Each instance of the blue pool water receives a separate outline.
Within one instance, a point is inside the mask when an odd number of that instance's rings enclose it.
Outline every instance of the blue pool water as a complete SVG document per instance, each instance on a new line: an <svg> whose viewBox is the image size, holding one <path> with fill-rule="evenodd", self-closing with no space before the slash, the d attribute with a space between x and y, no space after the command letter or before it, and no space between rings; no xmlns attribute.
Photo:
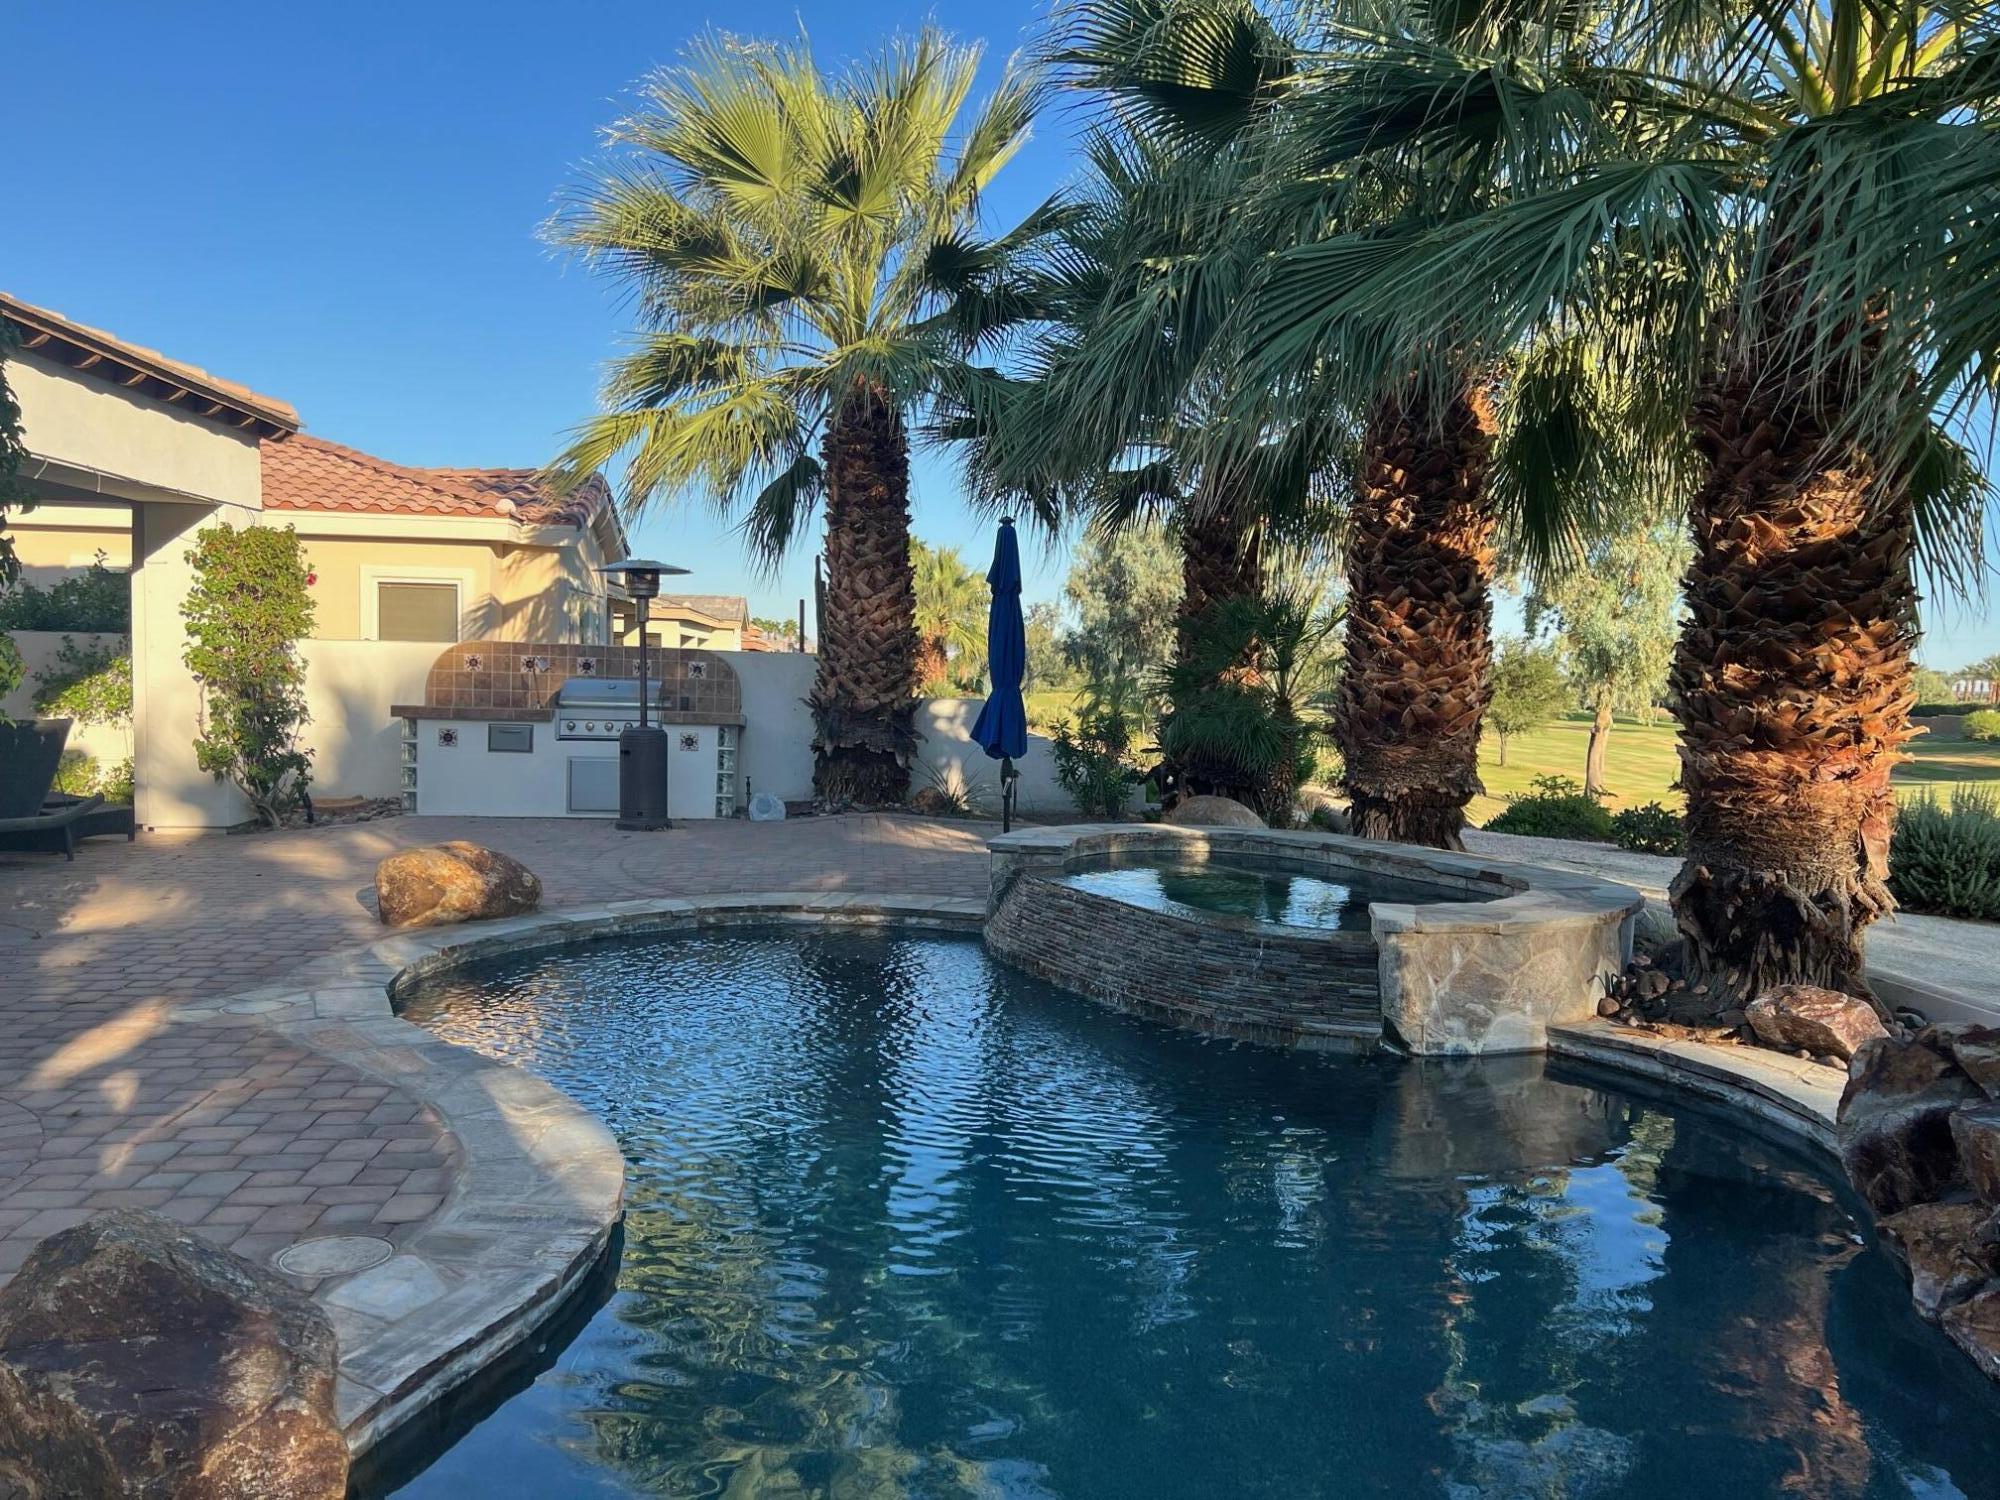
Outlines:
<svg viewBox="0 0 2000 1500"><path fill-rule="evenodd" d="M404 1011L440 1035L537 1072L603 1115L630 1161L629 1213L615 1291L548 1367L396 1492L413 1500L471 1496L990 1497L994 1500L1220 1500L1224 1497L1990 1496L2000 1482L2000 1398L1935 1332L1916 1321L1894 1267L1863 1242L1852 1203L1813 1161L1717 1118L1526 1060L1421 1064L1229 1046L1108 1012L995 964L967 938L776 929L596 946L502 962L430 985Z"/></svg>
<svg viewBox="0 0 2000 1500"><path fill-rule="evenodd" d="M1366 931L1369 927L1368 904L1377 901L1424 904L1445 901L1476 901L1493 898L1449 891L1439 887L1358 872L1337 880L1265 865L1239 866L1223 861L1188 864L1153 855L1113 856L1095 858L1088 866L1052 878L1067 885L1141 907L1187 915L1216 914L1249 918L1276 924L1326 930Z"/></svg>

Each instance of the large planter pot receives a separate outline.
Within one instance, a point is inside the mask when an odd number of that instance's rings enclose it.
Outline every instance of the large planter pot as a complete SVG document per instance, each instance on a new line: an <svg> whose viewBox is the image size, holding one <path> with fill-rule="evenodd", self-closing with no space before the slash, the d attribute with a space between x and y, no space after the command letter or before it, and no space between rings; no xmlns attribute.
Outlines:
<svg viewBox="0 0 2000 1500"><path fill-rule="evenodd" d="M39 813L53 783L72 723L68 718L0 722L0 820L31 817Z"/></svg>

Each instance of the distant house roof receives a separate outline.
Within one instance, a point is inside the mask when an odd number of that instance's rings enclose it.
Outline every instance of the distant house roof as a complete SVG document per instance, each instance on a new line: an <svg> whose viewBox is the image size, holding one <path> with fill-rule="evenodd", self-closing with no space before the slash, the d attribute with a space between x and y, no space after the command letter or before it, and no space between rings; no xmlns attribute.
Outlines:
<svg viewBox="0 0 2000 1500"><path fill-rule="evenodd" d="M746 597L740 596L693 594L663 594L653 599L648 618L672 618L682 612L694 612L712 620L747 625L750 617Z"/></svg>
<svg viewBox="0 0 2000 1500"><path fill-rule="evenodd" d="M399 465L319 438L303 435L284 442L265 442L262 453L263 502L266 510L450 516L477 519L510 519L524 525L586 525L610 503L610 490L601 476L594 475L570 496L555 495L532 469L417 468Z"/></svg>
<svg viewBox="0 0 2000 1500"><path fill-rule="evenodd" d="M146 396L180 407L191 414L243 428L268 441L297 432L301 422L293 406L162 354L0 292L0 317L19 328L24 349Z"/></svg>

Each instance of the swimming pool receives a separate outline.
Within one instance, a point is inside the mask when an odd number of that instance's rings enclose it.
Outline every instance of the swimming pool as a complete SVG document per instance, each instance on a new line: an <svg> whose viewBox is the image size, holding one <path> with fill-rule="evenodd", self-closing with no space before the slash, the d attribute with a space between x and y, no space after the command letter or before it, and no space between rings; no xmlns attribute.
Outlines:
<svg viewBox="0 0 2000 1500"><path fill-rule="evenodd" d="M1528 1058L1415 1062L1234 1047L1086 1005L950 936L774 929L599 944L502 960L429 982L402 1002L412 1021L549 1079L606 1119L630 1163L629 1211L615 1292L547 1369L396 1492L412 1499L470 1494L1047 1497L1682 1495L1942 1496L1983 1494L2000 1458L2000 1398L1934 1331L1916 1322L1895 1268L1863 1243L1854 1205L1815 1161L1720 1118Z"/></svg>

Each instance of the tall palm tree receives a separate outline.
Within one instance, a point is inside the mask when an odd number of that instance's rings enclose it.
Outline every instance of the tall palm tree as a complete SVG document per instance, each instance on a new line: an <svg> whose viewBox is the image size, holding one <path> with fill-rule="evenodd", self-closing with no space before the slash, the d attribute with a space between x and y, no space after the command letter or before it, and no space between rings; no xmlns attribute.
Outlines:
<svg viewBox="0 0 2000 1500"><path fill-rule="evenodd" d="M913 538L911 548L915 604L914 617L919 642L918 681L926 689L966 679L965 666L976 668L986 649L987 588L982 578L966 566L957 548L932 546Z"/></svg>
<svg viewBox="0 0 2000 1500"><path fill-rule="evenodd" d="M1995 277L1990 228L2000 197L2000 48L1991 7L1880 0L1753 0L1748 6L1637 0L1605 11L1551 4L1540 28L1424 50L1375 20L1342 33L1361 62L1343 72L1344 102L1321 124L1337 140L1364 129L1449 160L1471 142L1505 145L1479 162L1488 201L1380 244L1339 237L1282 256L1252 342L1283 363L1322 358L1330 345L1353 357L1405 361L1441 320L1455 329L1458 348L1501 353L1539 327L1586 330L1615 357L1637 411L1683 424L1700 456L1686 622L1673 666L1690 852L1671 894L1694 961L1698 1006L1719 1013L1775 982L1805 981L1866 993L1862 932L1893 905L1884 879L1893 807L1888 778L1908 739L1916 597L1911 558L1923 546L1950 582L1955 560L1976 555L1982 482L1938 421L1941 398L1977 399L1966 375L1992 365Z"/></svg>
<svg viewBox="0 0 2000 1500"><path fill-rule="evenodd" d="M824 501L826 585L814 690L816 790L826 800L893 803L907 793L918 651L909 542L909 423L953 354L933 315L997 245L980 237L981 192L1027 137L1036 92L1031 79L1011 71L982 106L967 111L980 54L927 30L837 74L822 70L803 41L789 47L717 38L644 83L636 110L608 131L610 153L552 225L553 236L628 284L642 327L637 349L611 362L601 412L583 425L555 467L572 481L622 456L627 514L698 492L741 521L757 554L774 561Z"/></svg>

